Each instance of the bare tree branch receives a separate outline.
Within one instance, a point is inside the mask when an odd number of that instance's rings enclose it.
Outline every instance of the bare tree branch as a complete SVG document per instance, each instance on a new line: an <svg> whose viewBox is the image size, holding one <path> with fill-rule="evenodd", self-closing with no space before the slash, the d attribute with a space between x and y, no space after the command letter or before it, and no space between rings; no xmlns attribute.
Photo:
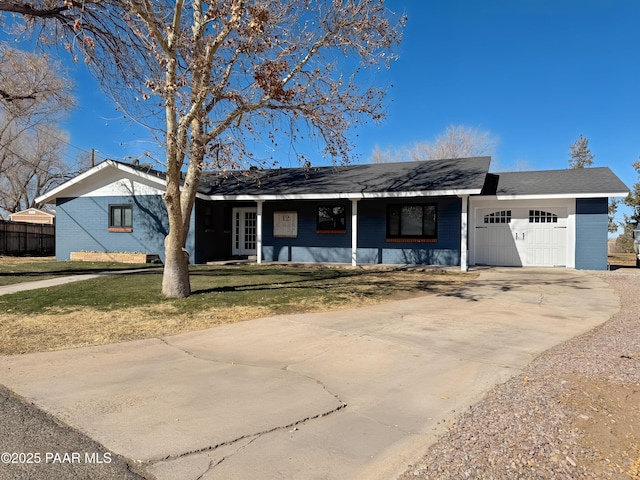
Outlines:
<svg viewBox="0 0 640 480"><path fill-rule="evenodd" d="M25 100L27 99L31 100L35 100L36 98L34 94L26 94L22 95L18 94L12 94L0 88L0 96L4 102L12 102L20 100Z"/></svg>

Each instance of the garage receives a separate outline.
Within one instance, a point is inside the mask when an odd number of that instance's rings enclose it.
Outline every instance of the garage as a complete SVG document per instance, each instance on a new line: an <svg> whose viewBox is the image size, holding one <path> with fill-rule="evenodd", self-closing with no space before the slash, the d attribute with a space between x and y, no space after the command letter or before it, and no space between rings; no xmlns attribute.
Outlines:
<svg viewBox="0 0 640 480"><path fill-rule="evenodd" d="M527 205L510 204L477 208L475 214L475 227L474 256L476 265L563 267L567 266L568 236L568 207L543 205L532 203Z"/></svg>
<svg viewBox="0 0 640 480"><path fill-rule="evenodd" d="M488 173L481 195L469 197L468 214L468 265L510 266L519 267L560 267L587 270L607 270L608 220L608 197L625 197L626 186L606 167L577 169L516 172Z"/></svg>

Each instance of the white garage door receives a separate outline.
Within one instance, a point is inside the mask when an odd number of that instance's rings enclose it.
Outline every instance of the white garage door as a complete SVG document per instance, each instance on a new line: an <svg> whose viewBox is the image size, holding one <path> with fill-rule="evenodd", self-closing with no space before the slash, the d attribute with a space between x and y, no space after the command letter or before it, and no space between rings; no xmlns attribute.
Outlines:
<svg viewBox="0 0 640 480"><path fill-rule="evenodd" d="M567 215L566 208L502 208L498 210L489 208L476 210L475 244L475 263L479 265L514 266L565 266L567 251Z"/></svg>

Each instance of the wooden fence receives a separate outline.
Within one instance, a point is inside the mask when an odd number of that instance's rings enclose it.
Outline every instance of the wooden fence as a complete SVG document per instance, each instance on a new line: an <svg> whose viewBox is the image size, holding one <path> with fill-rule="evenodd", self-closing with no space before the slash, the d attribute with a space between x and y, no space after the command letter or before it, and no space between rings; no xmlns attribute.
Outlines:
<svg viewBox="0 0 640 480"><path fill-rule="evenodd" d="M34 224L15 222L0 220L0 255L55 255L55 225Z"/></svg>

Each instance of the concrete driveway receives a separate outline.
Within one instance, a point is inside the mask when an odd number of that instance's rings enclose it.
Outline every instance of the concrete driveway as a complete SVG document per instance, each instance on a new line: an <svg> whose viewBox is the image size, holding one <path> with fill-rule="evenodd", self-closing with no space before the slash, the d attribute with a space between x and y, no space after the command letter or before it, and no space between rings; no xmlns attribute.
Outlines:
<svg viewBox="0 0 640 480"><path fill-rule="evenodd" d="M603 280L588 273L555 269L487 269L465 288L447 295L429 296L353 310L266 318L170 337L49 353L0 358L0 382L117 453L142 463L159 479L356 479L392 479L420 456L457 414L478 400L492 386L516 374L540 352L605 322L618 308L618 299Z"/></svg>

